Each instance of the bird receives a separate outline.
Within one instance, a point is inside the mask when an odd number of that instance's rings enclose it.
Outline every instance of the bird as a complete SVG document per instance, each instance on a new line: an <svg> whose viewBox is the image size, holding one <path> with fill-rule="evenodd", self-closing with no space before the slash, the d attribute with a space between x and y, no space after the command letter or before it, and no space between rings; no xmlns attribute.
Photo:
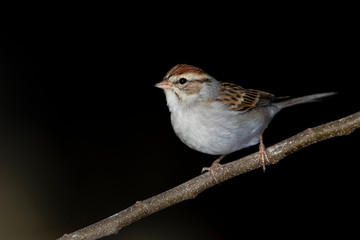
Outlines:
<svg viewBox="0 0 360 240"><path fill-rule="evenodd" d="M336 94L336 92L330 92L314 94L296 98L291 98L284 100L281 98L276 98L273 94L257 90L244 88L234 83L218 81L206 72L199 68L188 64L177 64L169 70L163 79L154 86L164 90L168 107L170 112L171 123L174 131L178 138L186 145L192 149L207 154L220 156L208 167L203 167L202 172L210 171L213 176L216 168L221 167L220 162L226 155L254 145L259 144L259 150L258 159L265 173L266 166L269 162L262 136L264 131L277 113L284 108L304 103L313 102L323 98Z"/></svg>

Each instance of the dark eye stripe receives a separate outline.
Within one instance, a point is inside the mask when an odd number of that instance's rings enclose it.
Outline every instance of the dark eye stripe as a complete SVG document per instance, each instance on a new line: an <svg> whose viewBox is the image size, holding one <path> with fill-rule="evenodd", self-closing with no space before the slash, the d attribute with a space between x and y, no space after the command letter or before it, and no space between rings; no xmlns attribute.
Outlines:
<svg viewBox="0 0 360 240"><path fill-rule="evenodd" d="M186 79L186 81L187 82L200 82L198 83L210 82L210 79L206 78L204 79L198 79L190 80ZM175 82L176 84L180 83L180 84L184 84L185 82L183 83L180 82L183 80L181 79L185 79L185 78L181 78Z"/></svg>
<svg viewBox="0 0 360 240"><path fill-rule="evenodd" d="M202 83L206 82L210 82L210 79L204 78L206 79L198 79L193 81L196 81Z"/></svg>

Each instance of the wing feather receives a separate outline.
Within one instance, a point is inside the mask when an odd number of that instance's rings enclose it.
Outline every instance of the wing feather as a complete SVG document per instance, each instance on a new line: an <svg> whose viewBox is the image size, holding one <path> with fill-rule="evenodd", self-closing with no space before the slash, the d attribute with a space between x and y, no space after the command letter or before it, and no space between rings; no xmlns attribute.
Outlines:
<svg viewBox="0 0 360 240"><path fill-rule="evenodd" d="M221 102L227 105L229 109L234 111L245 112L252 109L270 104L274 99L274 95L272 94L252 89L246 89L235 84L225 82L221 82L221 87L219 95L216 100Z"/></svg>

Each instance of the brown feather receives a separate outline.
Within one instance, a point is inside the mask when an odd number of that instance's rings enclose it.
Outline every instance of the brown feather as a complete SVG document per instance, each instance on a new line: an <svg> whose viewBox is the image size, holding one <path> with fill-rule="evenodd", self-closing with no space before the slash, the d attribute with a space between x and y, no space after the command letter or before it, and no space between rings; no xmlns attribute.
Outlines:
<svg viewBox="0 0 360 240"><path fill-rule="evenodd" d="M217 100L228 105L229 109L234 111L245 112L252 109L262 106L268 105L270 103L274 100L274 95L264 92L252 89L246 89L235 84L225 82L221 82L221 88L218 96L216 100Z"/></svg>
<svg viewBox="0 0 360 240"><path fill-rule="evenodd" d="M204 71L197 67L191 65L183 64L180 64L176 65L172 68L169 71L166 76L168 77L171 76L176 75L180 75L184 73L188 73L190 72L200 74L207 74Z"/></svg>

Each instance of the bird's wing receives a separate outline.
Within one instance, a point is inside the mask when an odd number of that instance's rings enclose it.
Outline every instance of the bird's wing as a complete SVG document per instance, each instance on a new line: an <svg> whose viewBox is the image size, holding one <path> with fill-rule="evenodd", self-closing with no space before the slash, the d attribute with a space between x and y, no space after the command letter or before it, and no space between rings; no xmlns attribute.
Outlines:
<svg viewBox="0 0 360 240"><path fill-rule="evenodd" d="M269 93L264 92L257 90L250 89L246 89L235 84L225 82L221 82L221 86L218 97L215 99L228 106L230 110L234 111L243 112L259 107L267 105L274 100L274 95Z"/></svg>

